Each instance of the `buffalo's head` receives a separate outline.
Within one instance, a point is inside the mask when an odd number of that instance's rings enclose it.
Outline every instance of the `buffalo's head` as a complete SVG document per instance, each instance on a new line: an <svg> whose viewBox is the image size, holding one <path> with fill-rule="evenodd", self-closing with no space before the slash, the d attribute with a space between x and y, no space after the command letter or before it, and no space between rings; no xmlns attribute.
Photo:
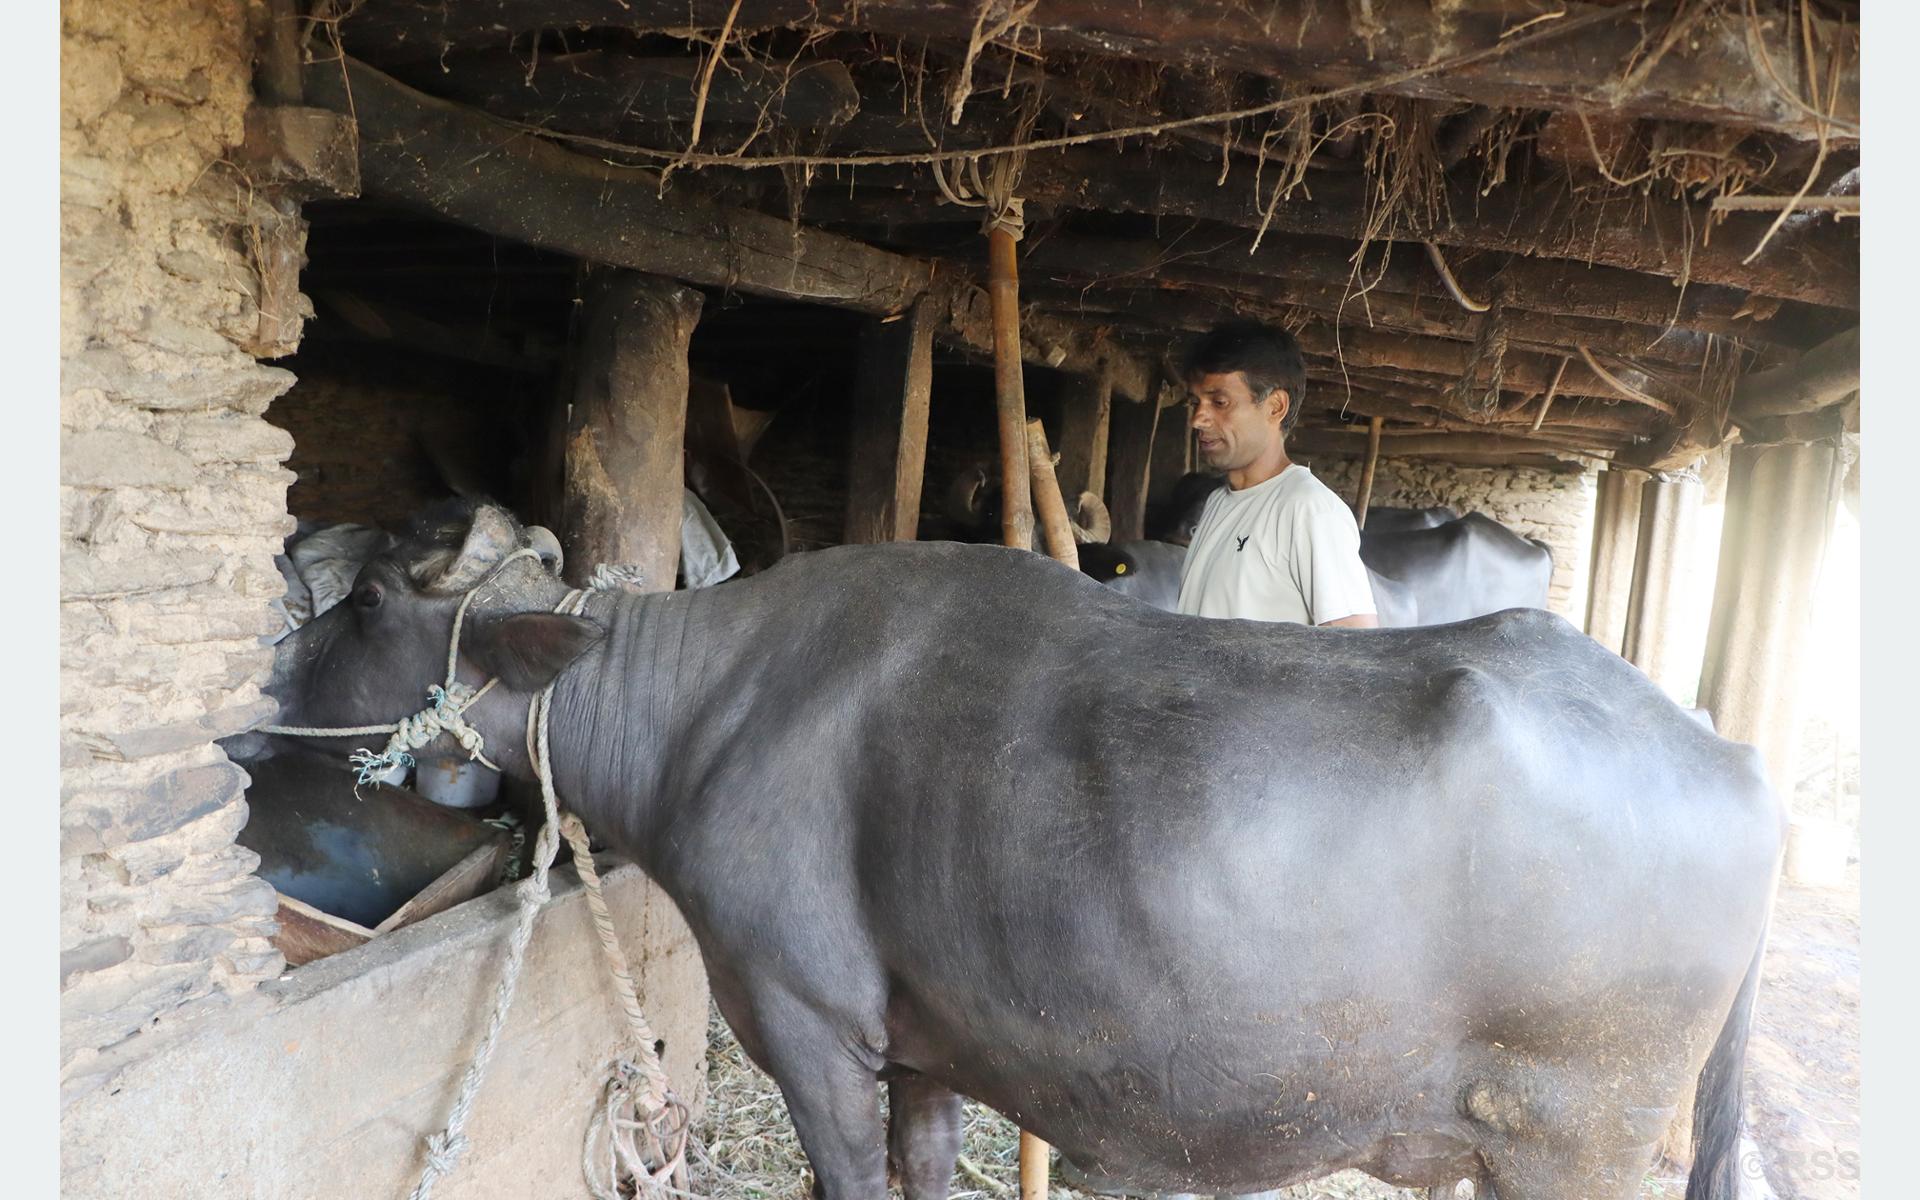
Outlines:
<svg viewBox="0 0 1920 1200"><path fill-rule="evenodd" d="M459 681L474 686L496 676L500 681L487 702L498 720L515 707L523 717L526 697L544 687L603 636L595 621L551 612L568 590L559 579L560 547L551 533L540 527L526 528L497 506L460 503L423 514L392 547L370 558L359 571L349 597L278 643L267 692L280 704L277 726L336 728L393 723L426 708L428 686L443 683L455 612L464 596L479 588L465 614L459 643ZM300 738L336 749L346 744L340 738ZM379 746L384 738L361 734L352 744ZM518 549L533 549L537 555L506 561ZM468 717L477 724L478 706Z"/></svg>

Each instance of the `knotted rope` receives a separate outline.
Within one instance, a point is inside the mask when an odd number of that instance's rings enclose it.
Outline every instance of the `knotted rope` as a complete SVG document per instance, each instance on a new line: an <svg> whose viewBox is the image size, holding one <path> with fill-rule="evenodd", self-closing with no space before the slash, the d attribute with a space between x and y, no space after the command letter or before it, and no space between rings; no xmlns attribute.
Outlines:
<svg viewBox="0 0 1920 1200"><path fill-rule="evenodd" d="M606 903L585 827L575 814L561 812L551 766L549 726L554 683L547 684L528 708L527 745L541 789L545 818L535 841L532 875L515 885L518 909L482 1040L464 1074L444 1128L426 1139L425 1162L409 1200L428 1200L437 1181L452 1174L469 1145L465 1130L512 1005L537 913L551 897L549 875L562 833L568 841L627 1026L629 1044L614 1058L583 1146L583 1173L594 1200L623 1200L627 1194L661 1200L688 1192L686 1156L690 1132L690 1110L675 1094L655 1048L657 1039L641 1008L628 959ZM265 732L296 736L354 736L382 732L393 734L380 755L361 749L351 757L362 784L395 765L411 764L413 752L444 732L456 739L472 759L499 770L484 754L484 738L464 720L464 712L498 682L491 678L477 690L457 682L458 649L465 616L474 597L512 562L538 553L526 548L508 555L460 599L449 640L447 682L429 688L430 707L393 724L340 728L264 726ZM571 590L553 611L571 616L583 612L589 591L613 591L641 582L638 568L601 565L586 590Z"/></svg>

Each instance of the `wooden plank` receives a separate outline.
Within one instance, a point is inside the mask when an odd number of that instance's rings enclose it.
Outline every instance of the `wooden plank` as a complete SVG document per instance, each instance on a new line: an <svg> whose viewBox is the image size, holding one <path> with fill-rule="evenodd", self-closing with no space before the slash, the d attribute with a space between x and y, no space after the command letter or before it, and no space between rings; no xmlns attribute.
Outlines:
<svg viewBox="0 0 1920 1200"><path fill-rule="evenodd" d="M566 575L581 587L601 563L639 567L642 592L673 591L680 551L684 439L689 381L687 346L703 305L700 294L668 279L622 272L602 280L586 299L584 325L577 359L565 457L565 518L561 534L566 553Z"/></svg>
<svg viewBox="0 0 1920 1200"><path fill-rule="evenodd" d="M1156 425L1162 411L1157 403L1123 403L1114 406L1111 413L1107 503L1111 520L1111 539L1116 542L1143 539L1152 447Z"/></svg>
<svg viewBox="0 0 1920 1200"><path fill-rule="evenodd" d="M1747 374L1735 388L1731 415L1739 422L1813 412L1834 405L1859 389L1860 355L1860 334L1857 326L1807 351L1796 362L1769 370Z"/></svg>
<svg viewBox="0 0 1920 1200"><path fill-rule="evenodd" d="M1062 421L1058 449L1060 456L1057 475L1063 493L1070 499L1089 491L1104 500L1112 397L1111 373L1101 372L1069 375L1062 390Z"/></svg>
<svg viewBox="0 0 1920 1200"><path fill-rule="evenodd" d="M927 303L916 304L903 319L871 323L861 334L854 392L845 540L849 545L914 540L918 529L930 406L933 312Z"/></svg>
<svg viewBox="0 0 1920 1200"><path fill-rule="evenodd" d="M285 894L280 894L276 915L279 931L269 940L285 957L288 967L295 967L348 950L365 943L374 936L374 931L316 908Z"/></svg>
<svg viewBox="0 0 1920 1200"><path fill-rule="evenodd" d="M481 893L496 882L505 863L509 845L502 836L475 849L375 927L372 933L380 934L403 928L438 914Z"/></svg>

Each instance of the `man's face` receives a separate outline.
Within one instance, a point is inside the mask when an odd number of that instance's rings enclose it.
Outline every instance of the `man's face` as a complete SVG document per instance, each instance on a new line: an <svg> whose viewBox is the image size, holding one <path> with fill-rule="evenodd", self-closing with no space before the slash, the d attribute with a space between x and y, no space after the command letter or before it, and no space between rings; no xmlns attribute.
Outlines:
<svg viewBox="0 0 1920 1200"><path fill-rule="evenodd" d="M1209 468L1225 473L1254 464L1281 436L1281 424L1290 402L1285 390L1277 389L1264 399L1253 396L1243 372L1236 371L1223 374L1205 374L1189 377L1187 399L1192 429L1196 430L1199 454Z"/></svg>

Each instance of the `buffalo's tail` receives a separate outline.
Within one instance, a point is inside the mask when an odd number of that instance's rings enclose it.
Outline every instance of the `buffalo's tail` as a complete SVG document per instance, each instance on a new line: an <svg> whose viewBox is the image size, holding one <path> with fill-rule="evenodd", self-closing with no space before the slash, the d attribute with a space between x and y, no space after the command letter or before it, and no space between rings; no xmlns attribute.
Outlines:
<svg viewBox="0 0 1920 1200"><path fill-rule="evenodd" d="M1745 1111L1743 1080L1745 1057L1766 942L1764 932L1721 1031L1698 1079L1693 1116L1693 1159L1684 1200L1739 1200L1741 1173L1739 1158Z"/></svg>

